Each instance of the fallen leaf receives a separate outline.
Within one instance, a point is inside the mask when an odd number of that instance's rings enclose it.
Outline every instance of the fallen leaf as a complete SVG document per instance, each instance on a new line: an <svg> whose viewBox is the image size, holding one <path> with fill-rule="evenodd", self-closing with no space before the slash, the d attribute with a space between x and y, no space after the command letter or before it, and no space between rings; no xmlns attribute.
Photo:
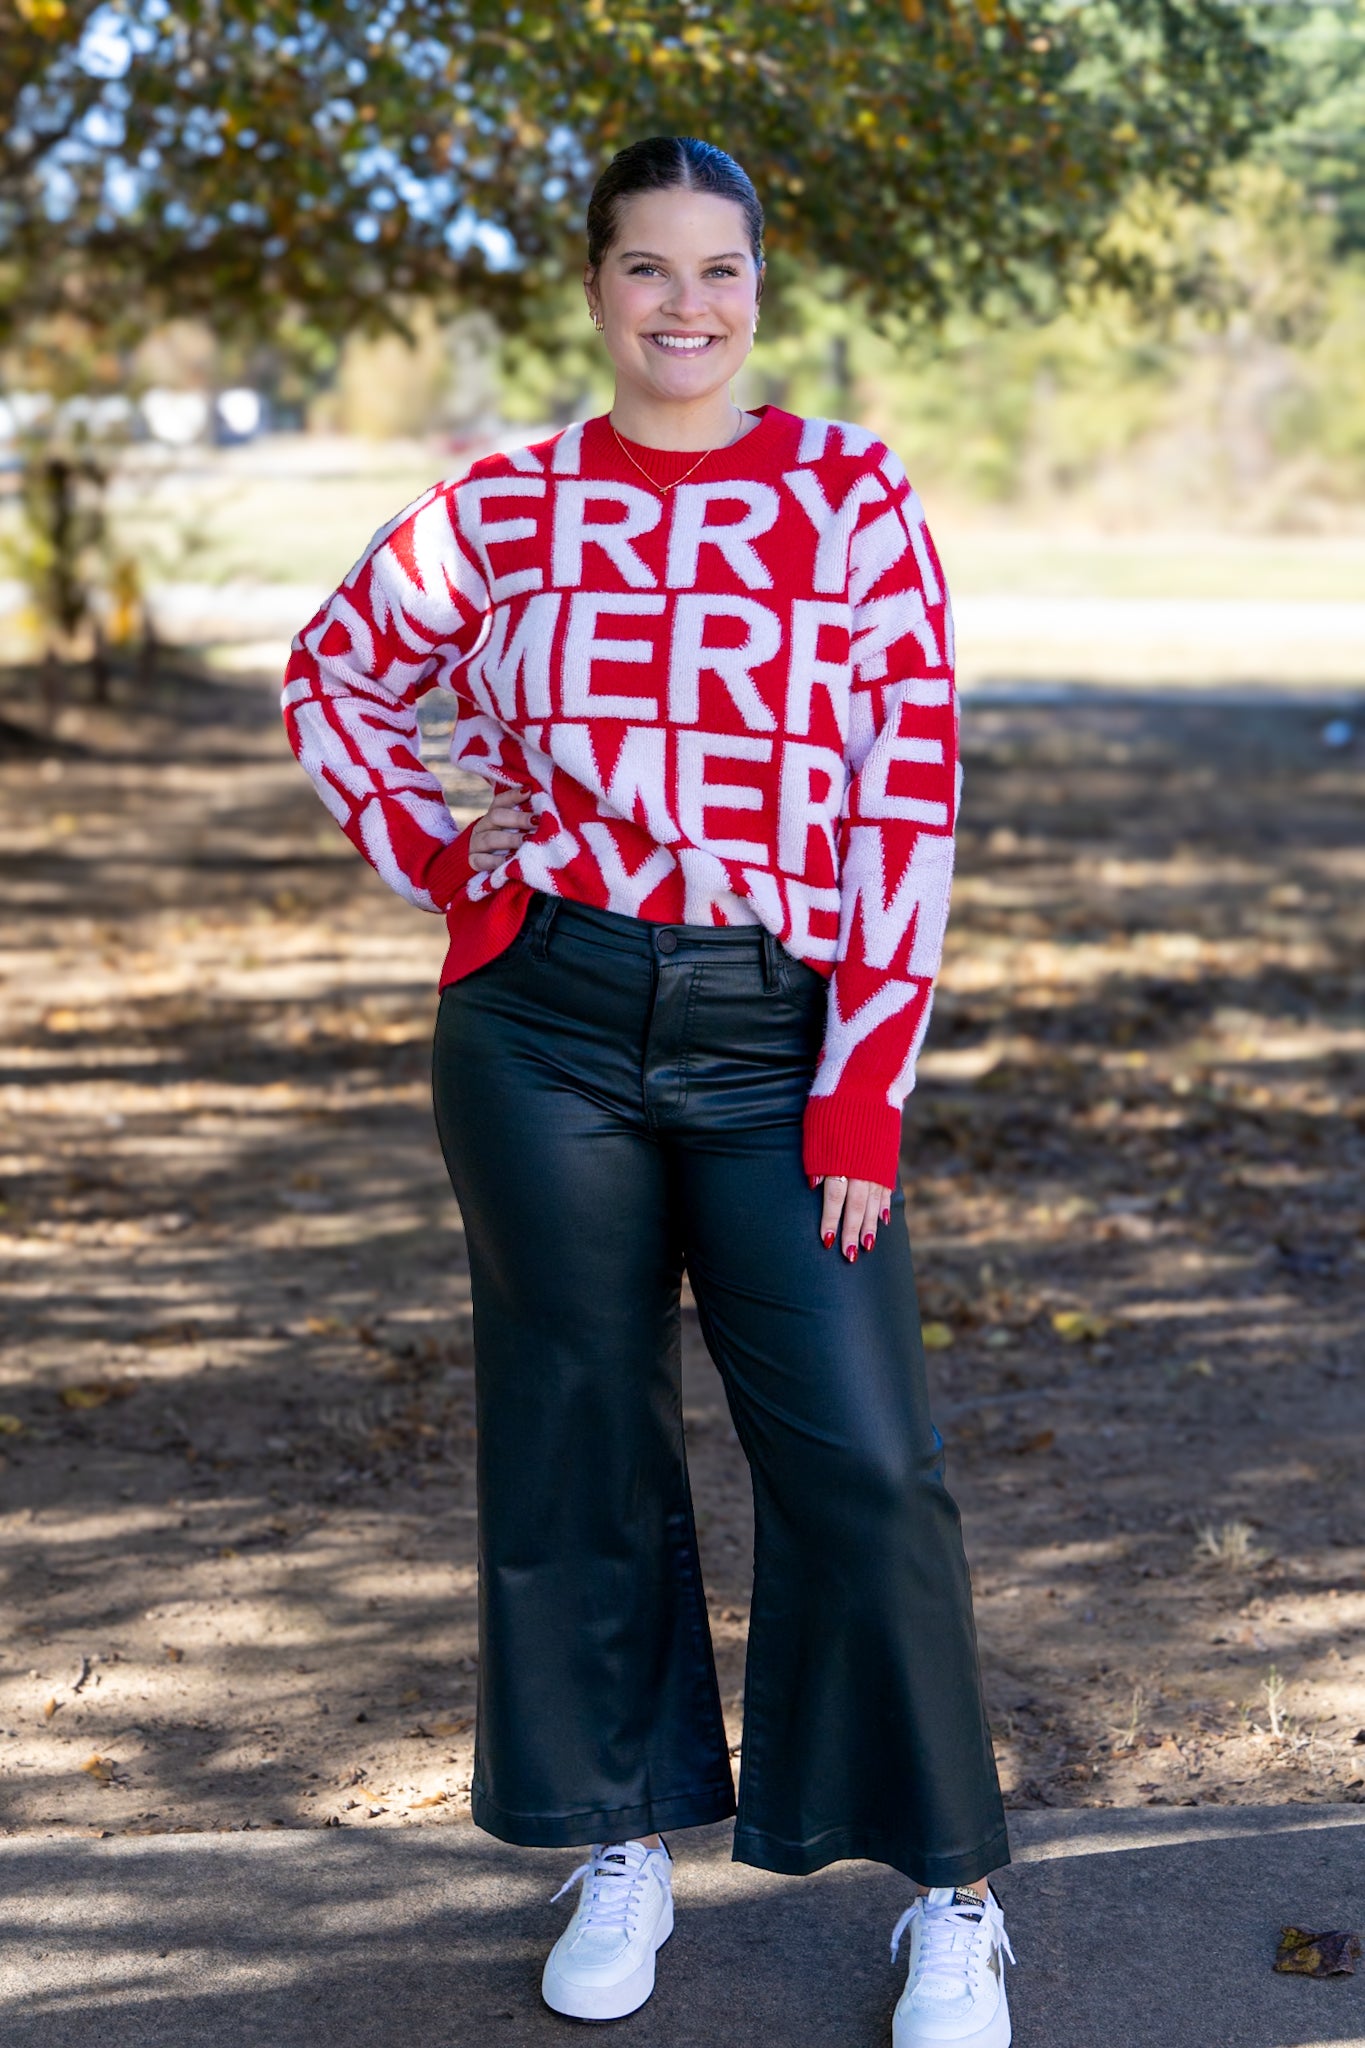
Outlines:
<svg viewBox="0 0 1365 2048"><path fill-rule="evenodd" d="M155 1326L134 1335L132 1342L142 1348L157 1348L197 1342L200 1334L198 1325L189 1319Z"/></svg>
<svg viewBox="0 0 1365 2048"><path fill-rule="evenodd" d="M54 1695L46 1701L42 1709L44 1720L51 1720L58 1710L60 1703Z"/></svg>
<svg viewBox="0 0 1365 2048"><path fill-rule="evenodd" d="M337 1317L310 1315L305 1322L305 1328L308 1333L318 1335L330 1335L339 1333L345 1327Z"/></svg>
<svg viewBox="0 0 1365 2048"><path fill-rule="evenodd" d="M0 1413L0 1436L10 1436L17 1435L23 1432L25 1426L21 1419L9 1413Z"/></svg>
<svg viewBox="0 0 1365 2048"><path fill-rule="evenodd" d="M400 1696L400 1704L406 1705L414 1703L423 1696L423 1687L409 1687Z"/></svg>
<svg viewBox="0 0 1365 2048"><path fill-rule="evenodd" d="M137 1392L137 1380L122 1378L111 1380L95 1380L76 1384L61 1390L58 1398L62 1405L71 1410L87 1410L102 1406L113 1400L127 1398Z"/></svg>
<svg viewBox="0 0 1365 2048"><path fill-rule="evenodd" d="M954 1333L946 1323L939 1321L931 1321L923 1324L921 1332L923 1347L929 1351L939 1351L949 1349L954 1344Z"/></svg>
<svg viewBox="0 0 1365 2048"><path fill-rule="evenodd" d="M429 1726L429 1732L434 1736L449 1736L465 1733L474 1725L472 1716L456 1719L445 1719L432 1722Z"/></svg>
<svg viewBox="0 0 1365 2048"><path fill-rule="evenodd" d="M1013 1446L1016 1456L1045 1450L1051 1447L1055 1441L1055 1430L1045 1429Z"/></svg>
<svg viewBox="0 0 1365 2048"><path fill-rule="evenodd" d="M102 1785L107 1785L113 1782L116 1767L115 1760L98 1754L93 1754L78 1768L84 1773L89 1775Z"/></svg>
<svg viewBox="0 0 1365 2048"><path fill-rule="evenodd" d="M1353 1974L1361 1955L1361 1937L1353 1931L1329 1931L1314 1933L1286 1925L1282 1930L1273 1970L1286 1974L1298 1974L1318 1978Z"/></svg>
<svg viewBox="0 0 1365 2048"><path fill-rule="evenodd" d="M165 1651L166 1660L171 1663L178 1663L184 1660L184 1648L168 1643L163 1646Z"/></svg>
<svg viewBox="0 0 1365 2048"><path fill-rule="evenodd" d="M1064 1342L1071 1343L1096 1340L1107 1334L1111 1327L1110 1319L1098 1314L1081 1310L1061 1310L1053 1313L1051 1320L1053 1329Z"/></svg>
<svg viewBox="0 0 1365 2048"><path fill-rule="evenodd" d="M444 1791L437 1794L416 1799L409 1802L410 1810L434 1807L447 1802L448 1794Z"/></svg>

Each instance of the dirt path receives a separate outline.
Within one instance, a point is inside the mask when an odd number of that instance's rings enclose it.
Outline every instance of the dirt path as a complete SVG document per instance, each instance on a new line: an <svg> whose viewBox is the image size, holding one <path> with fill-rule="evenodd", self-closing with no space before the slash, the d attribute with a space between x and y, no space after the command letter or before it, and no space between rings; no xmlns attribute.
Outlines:
<svg viewBox="0 0 1365 2048"><path fill-rule="evenodd" d="M8 1344L0 1374L0 1541L10 1650L0 1682L0 1772L9 1830L458 1822L467 1816L474 1639L471 1366L462 1242L430 1126L426 1059L442 930L394 901L343 844L282 747L268 686L181 675L152 712L67 710L56 749L9 736L0 755L5 893L0 1185ZM968 819L944 991L905 1150L939 1412L966 1521L1001 1765L1013 1804L1365 1797L1362 1181L1363 749L1325 750L1313 712L1106 701L968 712ZM687 1411L722 1687L738 1744L748 1541L745 1470L692 1320ZM30 679L10 674L0 704L22 726Z"/></svg>

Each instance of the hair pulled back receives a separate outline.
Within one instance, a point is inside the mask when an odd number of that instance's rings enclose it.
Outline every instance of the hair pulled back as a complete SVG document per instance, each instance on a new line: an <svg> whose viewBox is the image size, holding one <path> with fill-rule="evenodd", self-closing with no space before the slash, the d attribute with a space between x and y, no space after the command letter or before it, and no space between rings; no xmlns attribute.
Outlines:
<svg viewBox="0 0 1365 2048"><path fill-rule="evenodd" d="M617 235L622 202L645 192L688 188L731 200L741 208L756 268L762 267L764 215L755 187L741 165L722 149L694 137L660 136L634 142L617 153L602 171L593 188L586 214L587 262L594 271L600 265Z"/></svg>

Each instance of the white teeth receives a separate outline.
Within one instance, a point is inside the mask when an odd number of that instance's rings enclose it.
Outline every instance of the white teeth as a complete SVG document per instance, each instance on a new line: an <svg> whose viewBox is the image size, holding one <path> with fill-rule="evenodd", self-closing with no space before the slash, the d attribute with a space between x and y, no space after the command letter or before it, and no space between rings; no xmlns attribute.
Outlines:
<svg viewBox="0 0 1365 2048"><path fill-rule="evenodd" d="M714 337L708 336L681 336L657 334L651 337L658 344L667 348L683 351L695 351L705 348Z"/></svg>

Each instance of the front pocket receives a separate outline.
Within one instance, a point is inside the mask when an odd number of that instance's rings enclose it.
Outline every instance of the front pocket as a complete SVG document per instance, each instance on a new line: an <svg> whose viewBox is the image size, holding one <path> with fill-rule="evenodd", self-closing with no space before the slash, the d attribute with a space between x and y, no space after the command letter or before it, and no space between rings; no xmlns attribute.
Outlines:
<svg viewBox="0 0 1365 2048"><path fill-rule="evenodd" d="M814 1006L823 1005L828 996L828 981L818 971L789 955L784 955L781 960L778 993L804 1013Z"/></svg>

